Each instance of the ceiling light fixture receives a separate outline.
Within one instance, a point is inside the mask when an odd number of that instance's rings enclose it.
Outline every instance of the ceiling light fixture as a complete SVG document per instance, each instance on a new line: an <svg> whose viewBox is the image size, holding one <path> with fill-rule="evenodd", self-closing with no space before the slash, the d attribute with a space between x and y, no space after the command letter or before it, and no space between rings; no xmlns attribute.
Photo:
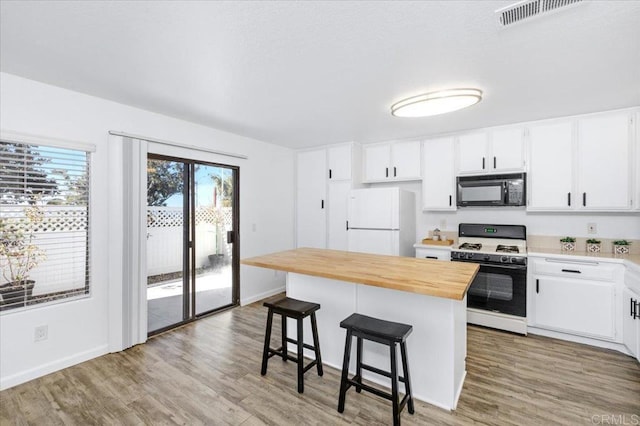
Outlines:
<svg viewBox="0 0 640 426"><path fill-rule="evenodd" d="M467 88L465 89L453 89L438 91L420 95L405 99L396 103L391 106L391 114L398 117L423 117L437 115L454 111L471 106L479 102L482 98L482 90Z"/></svg>

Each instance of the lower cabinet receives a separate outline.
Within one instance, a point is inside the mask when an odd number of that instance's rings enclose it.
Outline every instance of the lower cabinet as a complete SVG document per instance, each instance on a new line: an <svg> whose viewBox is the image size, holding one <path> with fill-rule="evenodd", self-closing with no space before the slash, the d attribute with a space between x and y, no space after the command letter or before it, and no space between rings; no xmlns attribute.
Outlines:
<svg viewBox="0 0 640 426"><path fill-rule="evenodd" d="M540 259L530 258L529 293L530 298L528 322L530 326L580 336L603 340L621 342L618 300L616 296L621 294L615 290L621 285L621 279L624 269L622 265L593 262L564 262L554 259L546 258Z"/></svg>
<svg viewBox="0 0 640 426"><path fill-rule="evenodd" d="M634 357L640 361L640 272L634 272L628 268L625 278L625 286L622 293L623 331L623 342L627 349Z"/></svg>
<svg viewBox="0 0 640 426"><path fill-rule="evenodd" d="M418 245L415 245L416 251L416 258L422 258L438 260L449 261L451 260L451 249L448 247L437 248Z"/></svg>

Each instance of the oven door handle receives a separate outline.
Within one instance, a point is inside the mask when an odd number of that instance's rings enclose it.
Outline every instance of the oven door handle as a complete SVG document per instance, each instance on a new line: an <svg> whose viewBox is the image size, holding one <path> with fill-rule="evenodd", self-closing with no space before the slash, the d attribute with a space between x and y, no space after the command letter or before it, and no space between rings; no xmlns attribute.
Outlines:
<svg viewBox="0 0 640 426"><path fill-rule="evenodd" d="M481 266L487 267L498 268L516 270L526 270L526 265L521 265L501 264L490 264L477 262ZM469 262L472 263L477 263L475 262Z"/></svg>

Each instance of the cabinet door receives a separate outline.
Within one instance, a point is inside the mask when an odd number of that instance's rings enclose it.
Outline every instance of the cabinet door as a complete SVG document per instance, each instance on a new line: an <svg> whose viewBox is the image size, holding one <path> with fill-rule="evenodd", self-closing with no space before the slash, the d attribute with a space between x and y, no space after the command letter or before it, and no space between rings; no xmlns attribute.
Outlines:
<svg viewBox="0 0 640 426"><path fill-rule="evenodd" d="M581 209L608 210L625 210L631 208L630 185L630 120L628 114L619 113L585 118L578 120L578 178L580 203Z"/></svg>
<svg viewBox="0 0 640 426"><path fill-rule="evenodd" d="M456 210L456 204L455 198L454 141L453 137L448 137L429 140L423 143L423 167L422 194L423 210Z"/></svg>
<svg viewBox="0 0 640 426"><path fill-rule="evenodd" d="M633 306L640 301L640 295L636 294L626 287L623 288L623 302L622 306L623 314L623 343L636 359L640 357L640 335L640 307ZM637 318L634 317L634 311L636 314Z"/></svg>
<svg viewBox="0 0 640 426"><path fill-rule="evenodd" d="M565 332L593 337L610 339L614 339L614 302L615 284L588 280L570 279L534 275L534 291L535 299L534 304L535 320L536 326Z"/></svg>
<svg viewBox="0 0 640 426"><path fill-rule="evenodd" d="M451 250L448 248L440 248L442 249L434 248L416 248L416 258L429 259L445 261L451 261Z"/></svg>
<svg viewBox="0 0 640 426"><path fill-rule="evenodd" d="M497 172L508 171L524 171L524 130L521 128L508 128L506 129L497 129L492 132L492 154L490 160L490 168Z"/></svg>
<svg viewBox="0 0 640 426"><path fill-rule="evenodd" d="M297 247L303 247L326 248L326 170L326 150L321 150L300 152L297 156L297 194L296 217L296 231Z"/></svg>
<svg viewBox="0 0 640 426"><path fill-rule="evenodd" d="M348 195L351 188L351 181L339 181L337 182L330 182L328 186L328 241L327 248L337 250L348 250L347 215Z"/></svg>
<svg viewBox="0 0 640 426"><path fill-rule="evenodd" d="M338 180L347 180L351 179L352 146L349 144L347 145L337 146L328 148L328 167L329 169L328 176L331 181Z"/></svg>
<svg viewBox="0 0 640 426"><path fill-rule="evenodd" d="M364 166L364 181L381 181L389 179L390 155L390 144L382 144L384 145L363 146Z"/></svg>
<svg viewBox="0 0 640 426"><path fill-rule="evenodd" d="M488 138L486 132L475 133L465 134L458 137L458 145L459 171L461 174L466 173L481 173L487 171L489 166L487 157L488 147Z"/></svg>
<svg viewBox="0 0 640 426"><path fill-rule="evenodd" d="M419 180L421 173L421 160L420 151L421 149L419 141L412 141L408 142L397 142L392 144L391 147L392 168L390 170L389 175L396 180Z"/></svg>
<svg viewBox="0 0 640 426"><path fill-rule="evenodd" d="M573 127L570 121L532 126L529 130L529 145L530 153L529 157L528 196L528 210L568 210L574 208L578 201L573 193L573 170Z"/></svg>

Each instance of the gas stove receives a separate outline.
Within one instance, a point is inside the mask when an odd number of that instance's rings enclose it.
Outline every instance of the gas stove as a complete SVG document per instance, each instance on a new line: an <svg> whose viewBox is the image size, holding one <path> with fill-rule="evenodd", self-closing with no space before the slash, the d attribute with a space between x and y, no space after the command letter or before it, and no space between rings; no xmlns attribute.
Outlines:
<svg viewBox="0 0 640 426"><path fill-rule="evenodd" d="M452 260L478 262L493 264L503 264L526 265L527 250L526 241L526 227L518 225L493 225L471 224L460 224L459 233L459 246L453 250L451 256Z"/></svg>

